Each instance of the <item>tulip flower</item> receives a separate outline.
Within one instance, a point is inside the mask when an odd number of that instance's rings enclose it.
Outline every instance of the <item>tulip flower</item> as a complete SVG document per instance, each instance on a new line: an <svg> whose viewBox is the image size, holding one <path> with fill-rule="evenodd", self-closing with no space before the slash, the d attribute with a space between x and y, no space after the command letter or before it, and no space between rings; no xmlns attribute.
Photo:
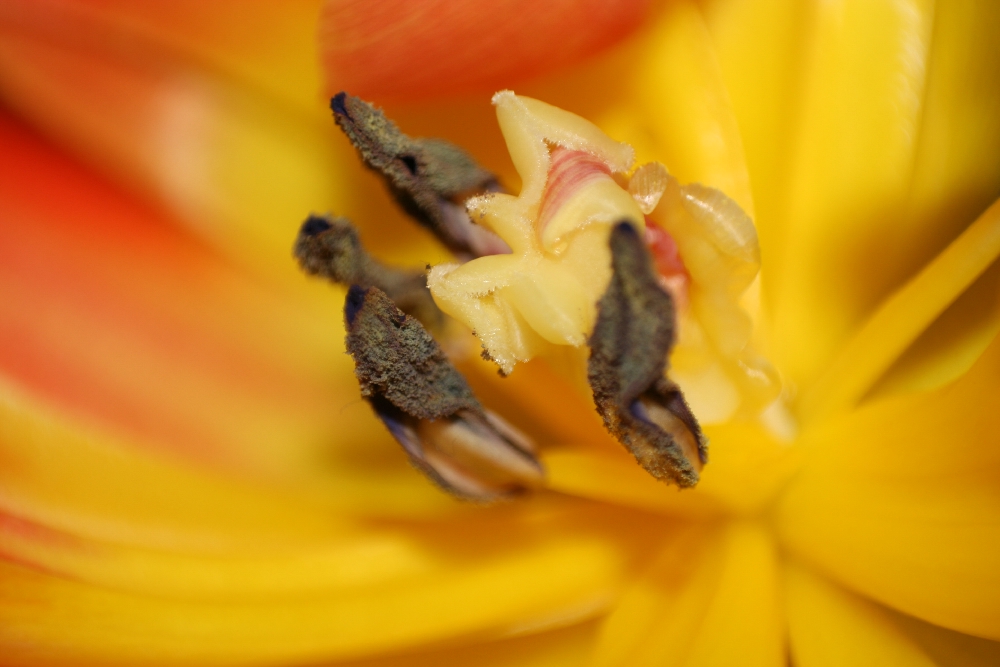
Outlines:
<svg viewBox="0 0 1000 667"><path fill-rule="evenodd" d="M987 665L1000 663L1000 428L993 404L1000 380L1000 47L1000 13L989 3L745 0L476 3L466 0L128 3L115 0L8 0L0 6L0 661L12 665L799 665ZM746 215L759 242L759 278L735 292L698 290L706 279L678 227L645 234L657 264L709 340L713 318L747 317L735 357L682 339L669 362L711 446L695 488L679 489L653 477L606 430L586 386L586 359L578 352L600 309L567 328L562 352L514 356L504 378L459 323L441 324L443 348L476 397L460 427L501 440L519 496L488 505L460 501L427 481L362 397L342 315L347 290L302 274L290 251L304 219L336 227L368 251L352 282L388 266L413 271L454 262L452 254L400 211L330 118L329 99L342 89L373 103L411 137L440 137L468 151L515 198L523 186L488 101L505 88L577 115L610 140L635 148L635 164L660 162L673 180L660 206L686 188L715 192ZM756 393L732 369L762 359L779 394ZM731 299L713 311L707 293ZM437 421L414 425L432 439Z"/></svg>

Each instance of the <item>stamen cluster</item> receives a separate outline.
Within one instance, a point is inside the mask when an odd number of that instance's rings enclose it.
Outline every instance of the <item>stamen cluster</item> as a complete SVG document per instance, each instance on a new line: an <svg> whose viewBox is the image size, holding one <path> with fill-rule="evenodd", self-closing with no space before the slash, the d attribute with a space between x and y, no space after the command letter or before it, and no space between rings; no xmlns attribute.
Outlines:
<svg viewBox="0 0 1000 667"><path fill-rule="evenodd" d="M530 441L480 404L429 332L442 333L448 315L470 327L504 376L519 362L546 355L555 346L590 347L587 376L605 426L654 477L685 487L696 485L708 448L694 414L728 390L738 398L720 412L758 409L774 394L773 372L753 355L749 344L751 324L738 302L757 273L759 262L754 225L738 206L719 191L697 185L681 185L657 162L633 168L634 152L582 118L539 101L502 91L493 97L502 131L523 185L517 196L504 192L497 179L462 150L441 140L409 138L372 105L341 92L330 103L336 119L368 167L380 174L399 205L451 249L459 262L432 267L427 275L383 265L367 254L353 225L343 218L311 215L302 228L294 251L305 271L351 287L345 308L348 352L353 356L362 393L416 466L444 488L464 498L487 500L509 496L543 484L544 474ZM677 374L666 372L676 341ZM694 411L685 398L689 384L696 391Z"/></svg>

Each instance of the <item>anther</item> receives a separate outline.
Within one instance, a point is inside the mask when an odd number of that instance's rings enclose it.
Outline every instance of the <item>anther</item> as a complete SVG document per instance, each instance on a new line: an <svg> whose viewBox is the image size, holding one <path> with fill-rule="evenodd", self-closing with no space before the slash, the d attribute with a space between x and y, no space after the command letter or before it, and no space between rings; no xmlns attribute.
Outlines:
<svg viewBox="0 0 1000 667"><path fill-rule="evenodd" d="M610 241L613 276L598 304L598 317L588 343L591 349L588 374L598 411L608 429L636 458L639 463L656 478L685 487L694 486L707 459L707 444L679 389L665 377L667 358L674 341L675 313L672 297L661 287L651 258L634 226L626 222L618 224L612 231Z"/></svg>
<svg viewBox="0 0 1000 667"><path fill-rule="evenodd" d="M363 288L377 287L387 294L401 310L419 319L424 325L433 329L439 329L444 321L444 316L434 303L427 288L425 273L404 270L384 265L370 256L362 245L356 230L347 218L312 215L303 224L295 243L293 251L303 270L308 274L322 276L333 282L347 286L357 285Z"/></svg>
<svg viewBox="0 0 1000 667"><path fill-rule="evenodd" d="M462 498L485 501L509 497L541 485L544 473L525 438L480 405L463 377L449 362L440 348L418 321L399 310L379 288L364 289L355 286L350 288L345 309L348 351L353 357L362 395L408 454L413 465L446 490Z"/></svg>
<svg viewBox="0 0 1000 667"><path fill-rule="evenodd" d="M380 175L393 196L406 213L435 234L437 238L462 260L511 251L505 242L490 231L473 223L466 212L464 203L469 197L501 190L496 177L481 167L465 151L450 143L439 139L411 138L403 133L375 107L360 99L341 92L330 101L336 122L357 150L365 164Z"/></svg>

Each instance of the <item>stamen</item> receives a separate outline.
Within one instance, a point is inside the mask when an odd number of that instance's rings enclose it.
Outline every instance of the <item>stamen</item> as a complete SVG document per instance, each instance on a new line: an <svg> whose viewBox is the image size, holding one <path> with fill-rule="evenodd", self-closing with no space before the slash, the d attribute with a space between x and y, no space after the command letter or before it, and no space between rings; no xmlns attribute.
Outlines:
<svg viewBox="0 0 1000 667"><path fill-rule="evenodd" d="M667 358L674 341L675 313L672 298L660 285L649 254L634 227L628 223L620 223L612 230L610 241L613 276L598 304L598 316L588 343L591 349L588 374L597 408L610 432L630 450L640 464L655 477L685 487L695 486L701 468L707 460L707 442L677 386L665 378Z"/></svg>
<svg viewBox="0 0 1000 667"><path fill-rule="evenodd" d="M435 234L437 238L463 261L487 255L509 253L511 248L492 232L473 223L465 209L464 202L468 197L502 190L493 174L477 165L465 151L444 140L410 137L404 134L376 108L360 99L341 92L331 100L331 107L337 123L357 150L365 164L380 175L393 196L406 213Z"/></svg>
<svg viewBox="0 0 1000 667"><path fill-rule="evenodd" d="M462 375L451 365L438 345L417 321L401 312L383 292L373 287L366 290L354 285L349 291L345 307L348 351L354 359L362 395L408 454L413 464L444 489L462 498L489 501L511 496L541 485L544 474L525 438L480 405Z"/></svg>
<svg viewBox="0 0 1000 667"><path fill-rule="evenodd" d="M655 161L633 170L634 151L583 118L539 101L502 91L493 97L502 132L523 185L517 196L501 192L495 178L455 146L442 141L409 138L373 106L340 92L330 103L337 121L368 167L379 173L399 204L467 262L433 266L426 276L381 266L364 251L352 226L344 219L313 216L302 226L295 252L305 270L351 286L345 306L348 350L353 357L363 394L418 468L454 495L481 500L508 496L541 485L543 473L530 444L476 401L464 380L416 318L437 331L447 313L470 328L505 375L519 362L554 353L554 346L589 346L588 377L598 410L608 429L653 477L685 487L694 486L707 459L707 444L688 402L695 406L702 423L720 422L737 414L755 418L776 397L781 381L752 345L759 252L754 222L725 193L694 183L682 185ZM665 376L671 352L671 380Z"/></svg>
<svg viewBox="0 0 1000 667"><path fill-rule="evenodd" d="M418 319L426 327L436 330L441 328L446 318L434 303L426 284L426 277L423 272L407 271L384 265L370 256L361 244L357 231L347 218L312 215L303 224L295 243L293 252L301 267L307 274L325 277L333 282L347 286L356 285L362 288L377 287L388 295L400 310Z"/></svg>
<svg viewBox="0 0 1000 667"><path fill-rule="evenodd" d="M692 428L676 414L654 400L649 396L644 395L632 404L632 412L638 418L657 426L662 430L672 435L686 458L699 473L702 468L702 454L698 438ZM680 397L680 391L675 386L670 390ZM686 414L691 415L689 409Z"/></svg>

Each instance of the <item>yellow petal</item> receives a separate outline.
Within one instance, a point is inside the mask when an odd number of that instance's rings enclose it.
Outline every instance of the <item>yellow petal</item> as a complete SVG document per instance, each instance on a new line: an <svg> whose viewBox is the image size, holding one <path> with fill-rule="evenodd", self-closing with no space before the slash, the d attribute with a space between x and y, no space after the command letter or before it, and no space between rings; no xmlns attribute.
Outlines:
<svg viewBox="0 0 1000 667"><path fill-rule="evenodd" d="M723 82L728 93L743 144L756 213L755 221L769 270L773 259L771 250L781 243L780 232L776 227L784 199L785 166L793 134L790 130L797 110L795 97L796 85L802 65L801 53L806 37L805 23L809 5L795 0L730 0L726 2L707 3L704 7L705 18L715 49Z"/></svg>
<svg viewBox="0 0 1000 667"><path fill-rule="evenodd" d="M685 666L723 666L737 664L753 667L786 665L778 588L777 554L770 537L761 527L750 523L734 523L725 530L723 547L725 559L715 593L685 661Z"/></svg>
<svg viewBox="0 0 1000 667"><path fill-rule="evenodd" d="M905 632L941 667L992 667L1000 663L1000 642L988 640L949 630L891 610L886 610L893 618L897 626Z"/></svg>
<svg viewBox="0 0 1000 667"><path fill-rule="evenodd" d="M575 448L561 448L543 451L541 459L547 471L546 484L550 488L564 493L611 503L688 517L708 517L722 515L723 507L717 500L702 493L669 487L651 476L625 451L611 453L605 452L581 451Z"/></svg>
<svg viewBox="0 0 1000 667"><path fill-rule="evenodd" d="M1000 331L1000 263L995 262L928 327L882 376L862 400L875 400L892 394L935 389L957 379L967 372Z"/></svg>
<svg viewBox="0 0 1000 667"><path fill-rule="evenodd" d="M993 263L1000 254L1000 199L933 261L896 293L886 300L842 350L826 374L817 379L816 384L802 399L803 419L819 419L848 409L858 401L899 356L927 327L935 319Z"/></svg>
<svg viewBox="0 0 1000 667"><path fill-rule="evenodd" d="M559 358L555 356L533 360L519 366L517 373L502 378L497 374L495 364L478 356L462 359L457 364L482 402L499 410L501 416L525 431L534 435L539 442L555 445L565 444L617 451L621 447L608 434L594 408L592 392L587 382L578 350L565 348L569 352L562 367L557 367Z"/></svg>
<svg viewBox="0 0 1000 667"><path fill-rule="evenodd" d="M932 3L928 0L887 3L853 1L817 4L805 29L808 36L801 73L802 96L792 129L794 142L786 163L787 179L780 191L786 203L770 239L779 243L762 249L767 268L764 287L774 307L775 351L780 357L778 366L800 383L820 367L849 329L887 286L887 275L880 271L885 248L899 242L873 232L880 218L898 214L905 204L915 157L932 24Z"/></svg>
<svg viewBox="0 0 1000 667"><path fill-rule="evenodd" d="M479 642L466 646L372 659L365 659L357 662L337 663L337 667L501 667L578 667L585 663L596 632L596 622L589 621L568 627L533 635L494 642Z"/></svg>
<svg viewBox="0 0 1000 667"><path fill-rule="evenodd" d="M929 73L921 122L921 136L911 188L906 227L892 232L906 239L907 256L900 258L902 271L915 272L965 229L969 220L980 214L1000 192L1000 163L994 158L1000 151L1000 86L996 80L1000 69L1000 45L994 37L1000 29L1000 12L993 4L937 3ZM956 327L954 351L948 355L914 350L914 363L905 374L893 381L898 389L904 385L928 387L952 379L965 370L992 336L989 322L968 311ZM927 348L941 348L943 331L928 332Z"/></svg>
<svg viewBox="0 0 1000 667"><path fill-rule="evenodd" d="M697 182L720 190L735 201L753 218L754 209L739 130L723 81L710 35L700 12L694 2L675 2L667 7L651 32L634 74L635 99L642 129L651 134L656 141L656 155L649 158L661 161L682 183ZM632 136L621 136L622 140L631 141Z"/></svg>
<svg viewBox="0 0 1000 667"><path fill-rule="evenodd" d="M797 448L779 441L756 422L707 425L704 430L710 442L710 464L704 468L698 487L684 490L667 487L647 474L622 447L553 448L542 453L542 458L548 472L547 483L550 488L575 495L682 516L755 515L766 505L798 466L800 452Z"/></svg>
<svg viewBox="0 0 1000 667"><path fill-rule="evenodd" d="M706 527L676 528L647 570L631 582L601 628L591 667L612 667L620 665L641 666L666 663L672 655L675 664L682 664L683 652L690 644L692 637L697 631L715 590L721 567L720 536Z"/></svg>
<svg viewBox="0 0 1000 667"><path fill-rule="evenodd" d="M880 667L890 665L894 667L934 667L935 663L902 631L895 625L891 617L876 605L845 590L798 566L790 565L786 571L785 581L790 644L794 664L800 667L833 667L841 665Z"/></svg>
<svg viewBox="0 0 1000 667"><path fill-rule="evenodd" d="M801 382L821 367L870 308L954 238L1000 191L1000 166L993 157L1000 149L1000 53L994 36L1000 27L1000 14L993 5L914 2L889 4L856 2L821 6L806 22L814 27L801 31L809 37L801 78L806 91L787 171L790 176L778 193L788 203L783 213L762 225L765 256L780 275L765 284L775 310L785 369ZM827 281L829 275L847 276L847 280Z"/></svg>
<svg viewBox="0 0 1000 667"><path fill-rule="evenodd" d="M244 545L313 543L339 532L347 522L342 513L404 517L447 516L463 509L404 464L401 452L397 466L378 464L374 470L354 469L349 465L331 471L319 470L299 480L304 488L233 480L229 477L197 470L153 454L85 424L62 419L5 386L0 385L0 455L6 463L0 470L0 510L60 530L96 539L152 546L201 549L234 548ZM331 508L341 511L341 519L330 513Z"/></svg>
<svg viewBox="0 0 1000 667"><path fill-rule="evenodd" d="M476 562L460 562L408 581L333 593L243 602L202 603L122 593L0 562L0 586L5 600L0 610L0 644L6 658L22 664L64 664L68 661L107 664L187 664L311 662L398 650L420 644L472 636L487 637L532 627L539 629L587 617L601 610L615 590L621 564L619 555L603 538L563 535Z"/></svg>
<svg viewBox="0 0 1000 667"><path fill-rule="evenodd" d="M802 470L783 495L777 509L777 525L788 546L837 580L892 607L940 625L984 637L1000 638L1000 417L992 405L1000 384L1000 342L997 338L966 375L950 385L928 393L897 396L864 407L803 435L802 447L808 452Z"/></svg>
<svg viewBox="0 0 1000 667"><path fill-rule="evenodd" d="M595 651L593 667L660 665L704 666L717 665L777 666L785 664L784 647L778 601L777 562L773 545L765 532L754 524L735 523L716 531L701 528L682 533L670 542L650 569L627 589L619 604L607 619Z"/></svg>
<svg viewBox="0 0 1000 667"><path fill-rule="evenodd" d="M401 585L423 578L435 578L456 567L477 567L498 556L527 552L548 540L573 541L587 533L601 532L608 544L631 548L628 535L608 523L608 512L596 514L565 498L550 497L525 506L498 506L459 518L446 518L447 523L418 522L383 525L329 518L326 530L303 531L310 517L309 510L286 502L284 508L264 494L245 493L254 509L270 510L269 515L255 520L256 535L233 535L255 519L237 516L239 524L201 541L192 540L192 527L176 517L169 527L162 520L146 530L160 529L159 541L123 531L95 538L93 527L81 522L59 530L0 511L0 538L4 542L3 558L80 582L128 594L199 603L251 603L354 594L384 586ZM217 492L218 506L206 510L203 525L225 511L223 494ZM266 519L283 509L290 525L274 528ZM162 534L173 527L173 540ZM120 517L108 514L108 524Z"/></svg>
<svg viewBox="0 0 1000 667"><path fill-rule="evenodd" d="M927 82L925 88L918 149L910 189L907 220L889 219L898 224L887 233L907 241L883 259L892 261L900 279L918 270L967 227L1000 193L1000 162L994 158L1000 151L1000 43L994 38L1000 29L1000 7L993 3L966 3L936 2Z"/></svg>
<svg viewBox="0 0 1000 667"><path fill-rule="evenodd" d="M71 579L114 590L166 598L212 602L236 602L313 596L387 584L432 572L437 562L408 531L353 527L340 528L341 535L324 536L308 544L285 543L286 536L275 531L260 536L256 543L224 544L233 533L216 535L213 543L185 544L183 538L173 541L166 550L94 540L0 513L0 537L4 544L3 558ZM219 515L219 507L206 513ZM89 528L73 525L76 530Z"/></svg>
<svg viewBox="0 0 1000 667"><path fill-rule="evenodd" d="M276 544L312 542L335 533L343 524L319 509L271 492L187 468L129 447L80 423L66 423L7 386L0 386L0 452L6 465L0 466L0 504L6 512L64 531L115 541L206 549L271 541Z"/></svg>

